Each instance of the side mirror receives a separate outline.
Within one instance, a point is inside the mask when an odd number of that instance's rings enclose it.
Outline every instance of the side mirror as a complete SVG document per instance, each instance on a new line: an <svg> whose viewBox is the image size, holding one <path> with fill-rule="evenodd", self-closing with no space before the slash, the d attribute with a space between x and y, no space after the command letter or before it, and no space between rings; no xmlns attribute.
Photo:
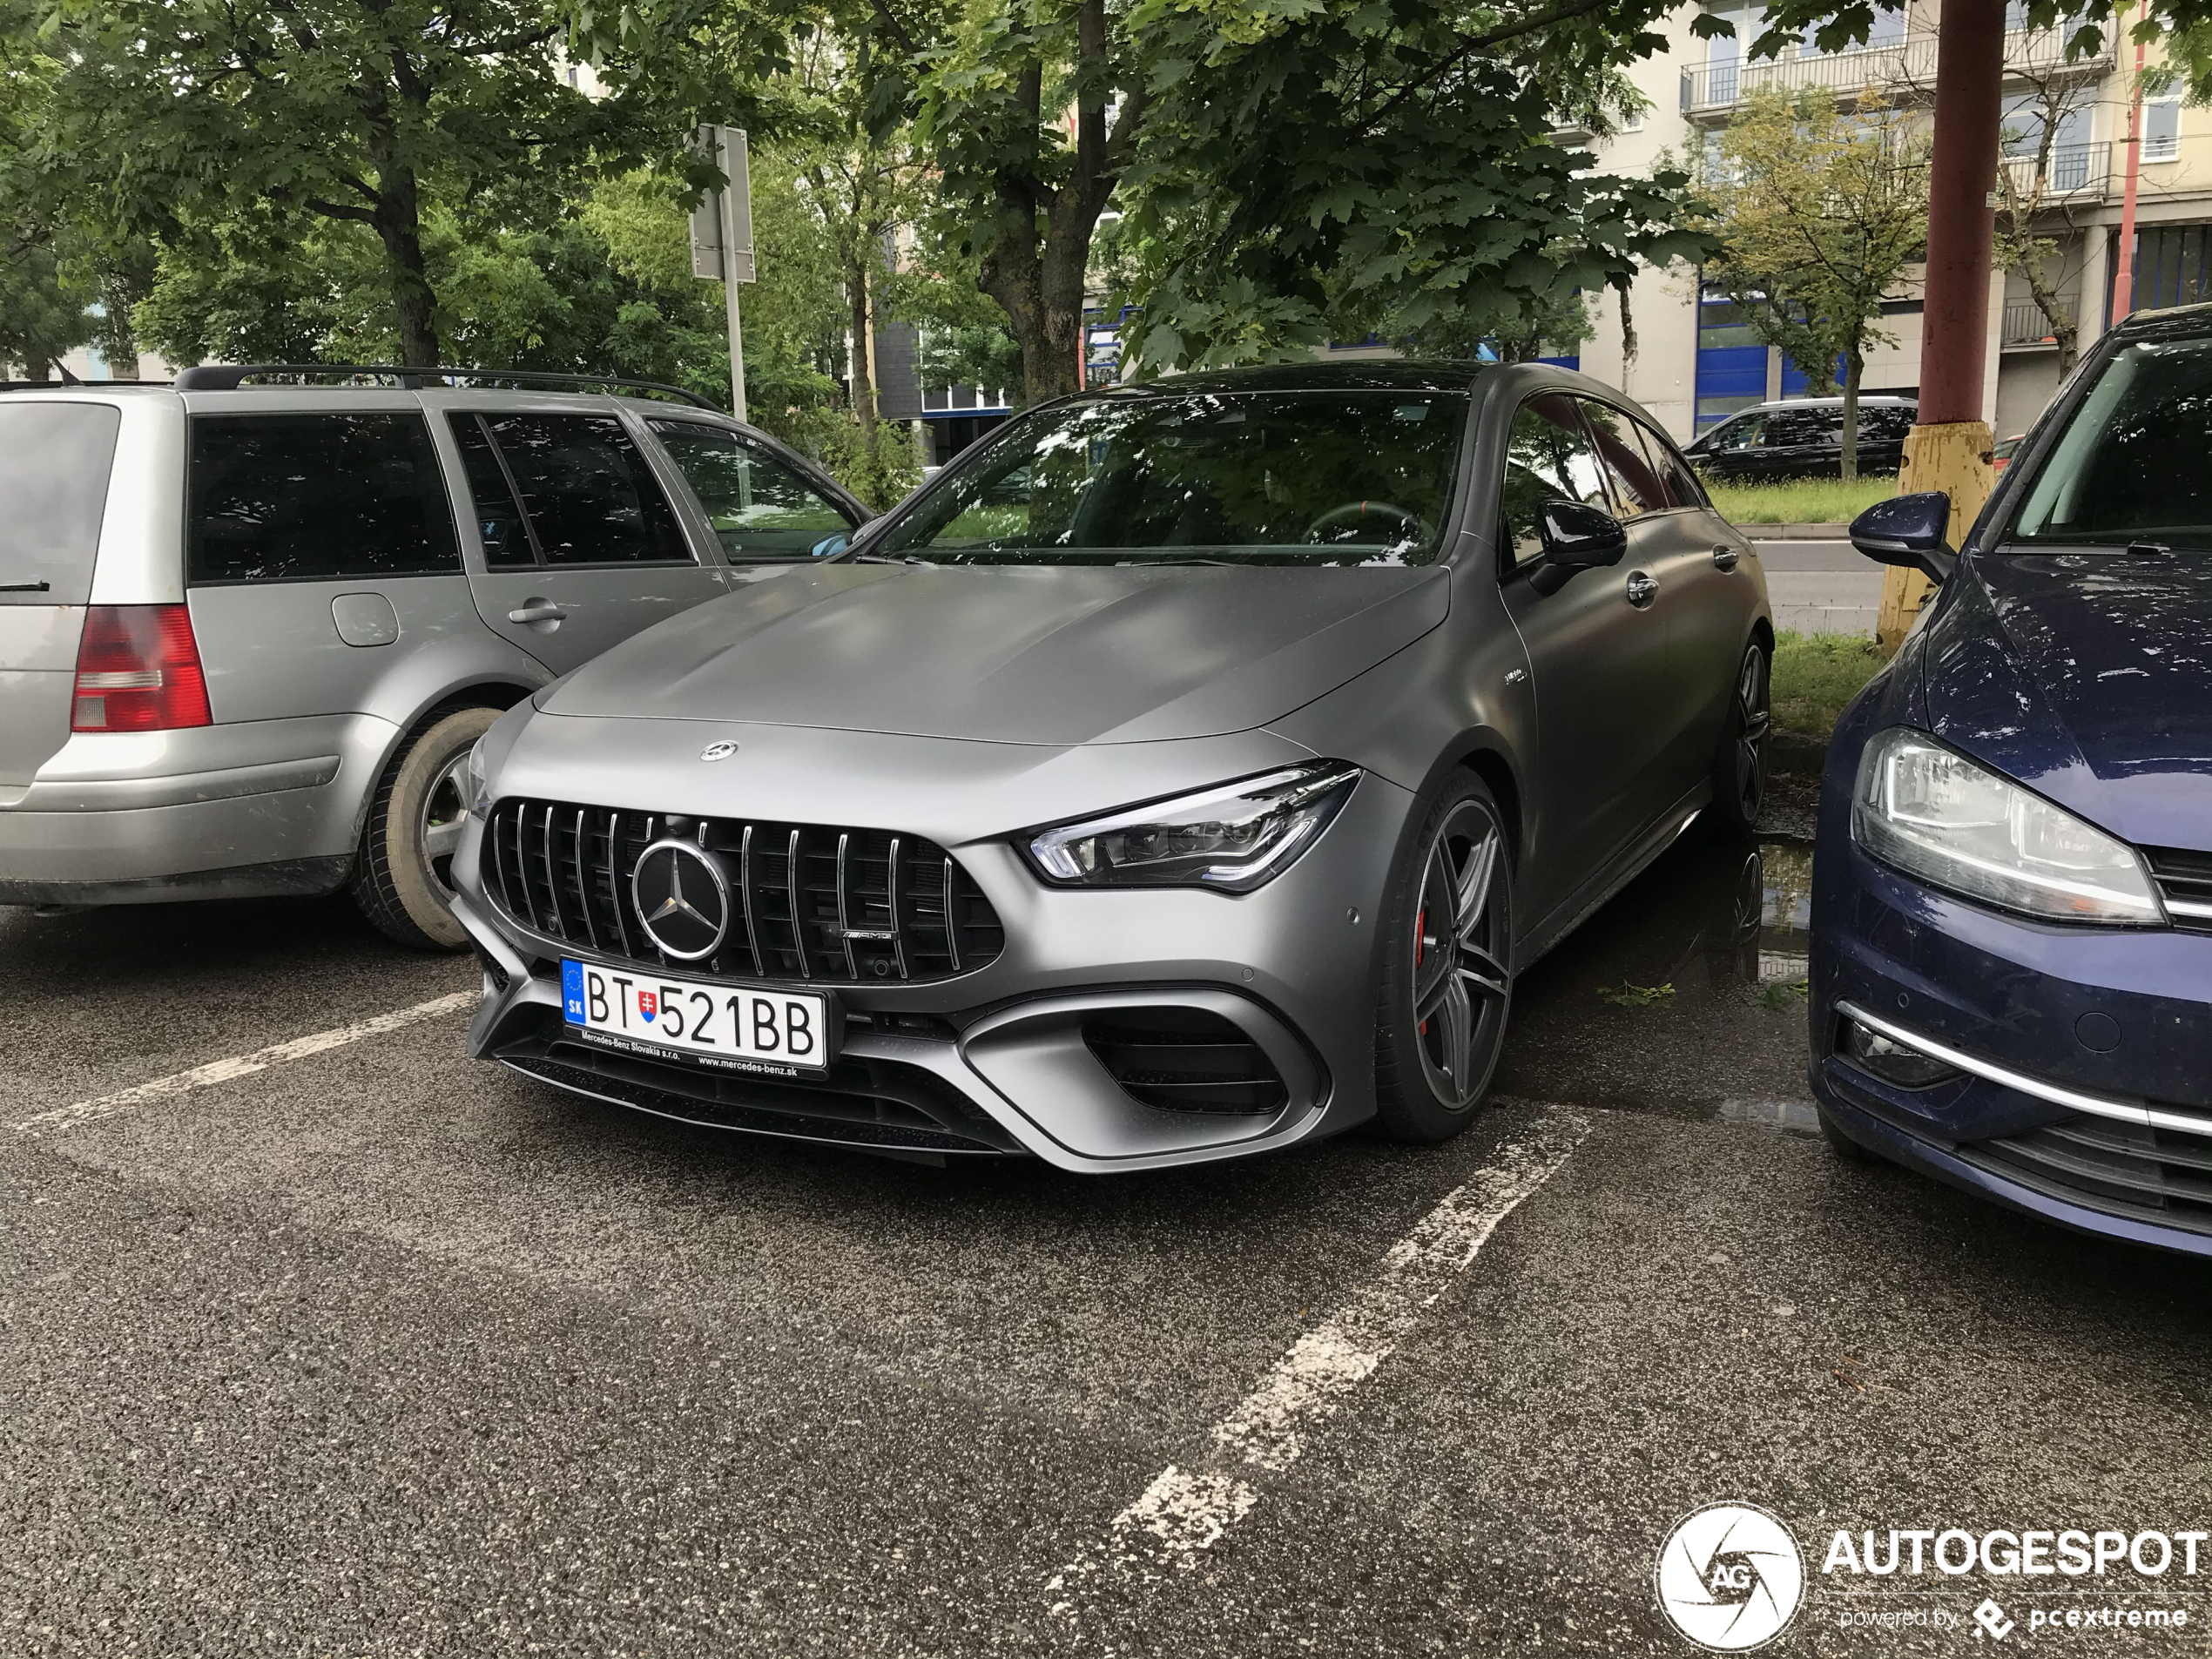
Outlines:
<svg viewBox="0 0 2212 1659"><path fill-rule="evenodd" d="M1619 563L1627 550L1627 534L1620 522L1604 510L1577 502L1555 499L1542 502L1536 511L1539 536L1548 563L1568 571Z"/></svg>
<svg viewBox="0 0 2212 1659"><path fill-rule="evenodd" d="M809 550L810 557L825 558L843 551L850 543L850 536L845 533L838 533L828 536L815 543Z"/></svg>
<svg viewBox="0 0 2212 1659"><path fill-rule="evenodd" d="M1857 551L1880 563L1919 569L1939 586L1955 569L1958 556L1945 542L1951 514L1951 501L1945 492L1925 492L1896 496L1869 507L1851 523L1848 535Z"/></svg>

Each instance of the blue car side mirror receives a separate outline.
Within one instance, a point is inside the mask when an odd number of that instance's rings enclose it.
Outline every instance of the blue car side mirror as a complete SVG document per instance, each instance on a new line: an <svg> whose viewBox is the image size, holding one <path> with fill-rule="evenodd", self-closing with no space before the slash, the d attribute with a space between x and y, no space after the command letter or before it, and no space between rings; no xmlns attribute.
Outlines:
<svg viewBox="0 0 2212 1659"><path fill-rule="evenodd" d="M1856 550L1878 563L1919 569L1939 586L1956 567L1957 556L1946 540L1952 510L1950 497L1942 491L1909 494L1878 502L1864 511L1851 523L1848 535Z"/></svg>
<svg viewBox="0 0 2212 1659"><path fill-rule="evenodd" d="M837 533L825 538L812 546L809 550L810 556L815 558L825 558L843 551L849 545L850 538L846 533Z"/></svg>

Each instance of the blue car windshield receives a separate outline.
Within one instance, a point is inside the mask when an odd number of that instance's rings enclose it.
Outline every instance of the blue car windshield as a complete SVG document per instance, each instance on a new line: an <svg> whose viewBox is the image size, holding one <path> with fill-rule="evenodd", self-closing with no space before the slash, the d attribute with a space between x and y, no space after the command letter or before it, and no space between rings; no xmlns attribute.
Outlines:
<svg viewBox="0 0 2212 1659"><path fill-rule="evenodd" d="M1038 411L993 437L990 450L928 495L870 551L942 563L1094 563L1217 562L1347 565L1425 563L1437 556L1450 506L1469 399L1463 392L1367 390L1269 392L1163 391L1113 395Z"/></svg>
<svg viewBox="0 0 2212 1659"><path fill-rule="evenodd" d="M2014 541L2067 545L2158 543L2199 550L2212 549L2212 338L2130 344L2108 358L2060 434L2029 489L2013 529Z"/></svg>

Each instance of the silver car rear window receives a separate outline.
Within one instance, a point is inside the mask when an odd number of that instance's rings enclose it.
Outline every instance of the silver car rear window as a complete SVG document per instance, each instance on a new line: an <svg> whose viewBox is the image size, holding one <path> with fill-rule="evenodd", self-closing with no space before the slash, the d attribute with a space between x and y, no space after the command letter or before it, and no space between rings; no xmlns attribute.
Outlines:
<svg viewBox="0 0 2212 1659"><path fill-rule="evenodd" d="M87 602L119 426L119 411L111 406L43 401L0 405L0 604L82 604Z"/></svg>

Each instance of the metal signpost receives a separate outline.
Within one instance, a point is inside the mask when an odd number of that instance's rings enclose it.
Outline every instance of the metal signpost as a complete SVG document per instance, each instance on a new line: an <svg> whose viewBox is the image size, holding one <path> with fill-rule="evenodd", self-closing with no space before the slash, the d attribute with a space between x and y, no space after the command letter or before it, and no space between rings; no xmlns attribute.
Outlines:
<svg viewBox="0 0 2212 1659"><path fill-rule="evenodd" d="M742 348L738 284L755 280L754 249L750 205L747 136L744 130L709 124L698 128L694 141L701 155L718 166L729 180L725 189L707 194L690 217L690 239L693 273L698 278L725 284L733 408L737 419L745 420L747 410Z"/></svg>

